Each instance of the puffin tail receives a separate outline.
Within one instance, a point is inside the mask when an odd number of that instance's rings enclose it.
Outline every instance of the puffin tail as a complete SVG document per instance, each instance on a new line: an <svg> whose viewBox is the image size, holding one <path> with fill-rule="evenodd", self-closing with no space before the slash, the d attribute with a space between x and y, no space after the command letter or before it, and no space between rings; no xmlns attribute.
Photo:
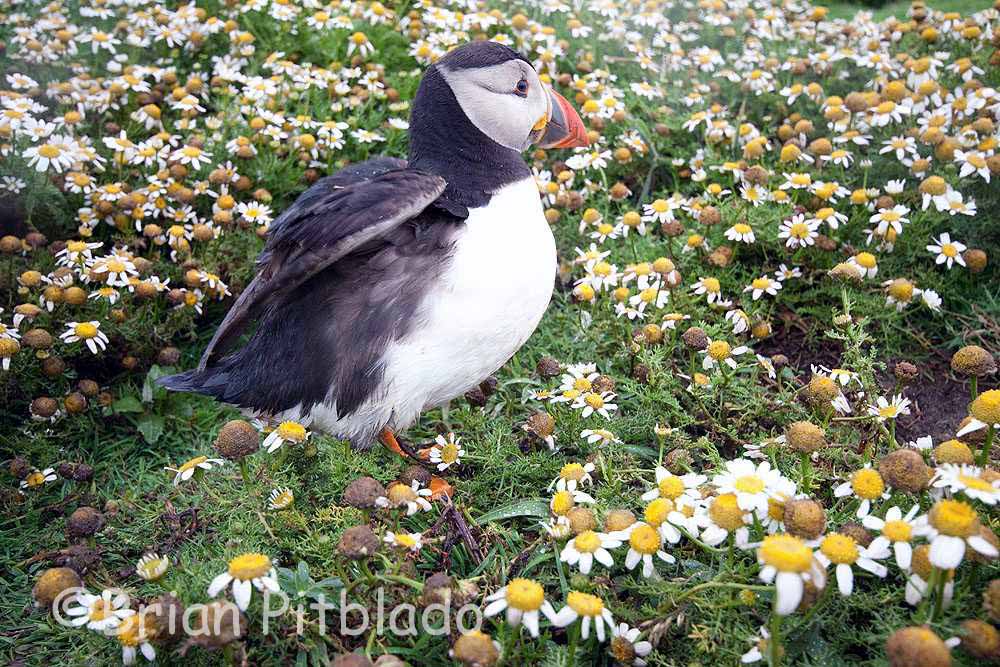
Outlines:
<svg viewBox="0 0 1000 667"><path fill-rule="evenodd" d="M225 369L217 367L210 367L203 370L196 369L160 378L156 382L171 391L197 393L210 396L216 399L225 401L229 374Z"/></svg>

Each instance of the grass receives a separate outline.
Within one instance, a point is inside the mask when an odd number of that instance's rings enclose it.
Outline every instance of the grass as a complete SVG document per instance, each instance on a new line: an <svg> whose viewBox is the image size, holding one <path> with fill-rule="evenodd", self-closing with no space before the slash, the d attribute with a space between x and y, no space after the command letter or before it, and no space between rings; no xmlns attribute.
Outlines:
<svg viewBox="0 0 1000 667"><path fill-rule="evenodd" d="M991 8L991 4L983 0L939 0L928 4L932 9L943 12L957 12L965 15ZM875 21L883 21L890 17L895 17L901 20L907 20L907 13L910 8L910 2L887 2L871 9ZM858 4L849 2L831 2L826 4L829 8L831 17L848 20L853 17L858 10Z"/></svg>
<svg viewBox="0 0 1000 667"><path fill-rule="evenodd" d="M462 399L427 414L405 435L419 445L454 429L469 454L448 476L455 497L413 517L355 509L342 499L348 483L365 475L387 484L408 474L409 463L381 449L351 451L345 443L315 432L305 444L249 457L246 478L229 462L175 487L164 468L210 454L221 427L239 414L203 398L165 393L153 381L173 368L193 368L228 304L207 295L203 315L164 294L144 302L126 293L119 305L90 300L77 311L61 306L32 323L58 336L70 315L99 320L111 336L108 353L93 357L82 346L53 348L68 367L49 376L39 356L23 349L0 384L2 457L42 468L68 461L93 466L93 478L79 483L62 478L20 494L13 466L1 496L0 654L12 664L112 664L120 652L114 638L60 625L32 604L32 586L44 568L65 563L83 572L90 590L121 586L142 603L172 590L187 606L207 601L208 584L239 553L260 551L279 563L281 587L299 603L321 592L335 600L347 585L352 599L374 612L380 587L387 605L429 596L425 583L432 574L446 571L457 582L452 595L478 603L516 576L537 580L558 609L571 589L600 595L619 621L639 628L658 648L648 659L653 666L737 664L771 616L774 592L761 584L755 552L685 540L666 547L677 563L659 563L653 579L623 569L624 550L615 550L616 568L582 576L557 558L562 545L545 534L554 482L567 463L592 463L597 515L624 508L642 517L640 495L655 485L655 467L711 472L757 445L788 478L801 482L799 457L773 441L795 420L822 423L830 443L814 462L809 483L832 529L858 522L854 500L834 497L831 490L870 459L925 433L952 435L966 411L968 386L946 364L955 349L974 342L995 353L1000 321L995 257L982 273L936 267L924 246L945 230L992 255L1000 243L995 221L1000 205L998 189L941 161L940 173L980 207L978 216L960 219L921 209L917 181L901 163L870 150L871 167L826 167L821 176L856 189L906 177L908 187L895 198L914 212L893 253L879 252L879 279L842 288L826 272L866 244L867 208L841 203L850 220L831 232L838 249L787 251L777 232L792 207L771 202L755 209L735 196L720 201L723 224L705 229L689 211L680 214L685 233L674 239L657 230L606 242L617 267L669 256L684 278L665 309L690 316L673 331L616 316L608 293L587 304L573 286L585 273L572 259L592 241L577 228L586 206L610 221L674 190L698 197L710 180L738 190L731 173L713 169L742 156L737 146L712 146L681 126L691 113L681 99L692 90L686 71L663 76L666 109L638 97L626 84L651 78L618 42L572 37L563 25L557 33L575 48L558 62L566 73L588 54L618 77L626 118L602 121L608 147L626 146L626 132L635 132L651 149L574 176L583 206L548 202L562 265L552 304L531 340L496 375L497 385L481 406ZM202 138L219 163L232 158L253 180L252 190L234 190L239 202L268 202L279 212L302 191L309 168L323 173L379 153L405 155L406 134L386 127L386 118L406 115L387 96L333 109L326 88L291 92L271 105L286 112L384 132L386 139L300 160L301 132L273 144L260 140L254 159L234 158L224 146L241 136L257 136L238 95L211 81L207 115L222 121ZM785 664L884 666L886 637L901 627L924 623L934 610L903 604L904 575L892 565L885 581L859 572L852 596L840 597L833 580L816 604L784 621ZM453 637L320 634L313 610L286 610L263 629L261 595L255 591L246 639L217 653L198 646L158 645L160 664L211 665L220 663L324 665L341 653L393 654L415 665L449 664ZM261 241L252 225L227 224L220 237L194 241L190 255L142 241L127 218L121 228L99 224L93 237L128 244L177 289L194 267L219 274L235 290L247 284ZM205 3L206 13L229 17L255 38L246 72L264 75L266 55L278 51L298 63L348 61L346 31L305 30L294 36L261 10L230 15L223 5ZM484 626L502 646L506 665L611 665L607 647L548 626L537 641L500 621ZM27 180L14 217L54 239L73 239L83 197L61 191L14 152L0 172ZM531 392L557 390L560 380L537 371L549 356L564 365L592 362L613 384L619 409L609 421L562 404L536 401ZM721 77L700 77L723 87L705 94L727 105L732 123L751 123L773 138L786 115L801 111L827 133L818 104L789 105L776 91L756 97ZM791 361L772 380L750 354L705 387L688 388L702 360L680 338L691 325L770 358L782 354ZM798 399L815 363L850 369L861 379L853 417L835 417ZM956 576L955 603L934 618L933 631L946 639L968 618L983 618L982 590L999 572L995 563L963 563ZM406 36L389 25L365 26L389 89L410 100L419 81ZM414 555L388 549L364 564L342 558L337 546L346 528L368 523L378 531L421 532L427 545ZM52 251L0 255L4 325L17 303L36 302L44 286L28 286L24 271L56 269ZM731 321L686 288L704 276L716 277L726 296L738 297L751 322L770 325L767 335L733 334ZM163 46L125 49L134 60L174 62L181 82L212 66L210 56L229 52L230 40L222 33L189 58ZM83 412L50 422L29 419L29 405L39 396L63 397L90 377L102 386ZM944 48L983 67L985 85L1000 86L988 49L954 38L929 46L910 33L894 49L925 55ZM916 304L901 312L887 307L879 280L903 277L942 296L941 314ZM916 401L913 417L898 420L898 442L864 414L867 402L901 391ZM743 286L784 263L803 267L802 279L787 282L776 299L749 300ZM815 76L827 97L866 89L871 72L842 65L843 76ZM69 514L82 505L101 509L107 525L92 538L68 538ZM740 42L703 23L694 44L711 46L736 63ZM134 575L135 562L148 551L170 556L165 578L151 583ZM540 409L555 418L556 452L524 427ZM97 180L141 187L149 173L112 164ZM4 26L0 68L24 72L13 28ZM134 137L148 134L128 115L139 103L133 94L124 109L108 111L108 119ZM690 232L733 250L731 258L680 249ZM758 238L749 246L727 243L724 228L745 218ZM891 372L900 359L918 364L921 378L902 391ZM931 497L895 491L878 507L931 505ZM58 63L30 67L42 85L71 75ZM583 429L610 428L621 442L604 446L586 444ZM681 174L699 149L710 169L705 183ZM79 130L96 140L115 133L96 112ZM270 490L288 487L296 496L291 509L268 509ZM81 71L103 72L106 59L83 50ZM798 41L773 40L774 54L812 47L803 35ZM792 169L767 154L773 188ZM933 7L970 13L986 5L960 1ZM979 505L982 522L994 530L1000 520L993 508ZM212 219L214 199L195 202L200 219ZM532 164L550 170L569 155L548 155ZM875 18L905 14L905 4L880 7ZM203 133L182 127L175 113L170 126L185 139ZM531 20L557 24L537 7L527 6ZM778 88L796 81L789 72L774 68ZM617 182L632 192L620 201L607 196ZM830 15L848 19L854 6L837 3ZM955 650L953 664L976 664L967 651ZM792 203L816 208L802 192ZM601 29L596 12L582 17ZM90 25L74 8L71 20ZM850 309L851 323L835 320ZM978 390L997 386L987 377Z"/></svg>

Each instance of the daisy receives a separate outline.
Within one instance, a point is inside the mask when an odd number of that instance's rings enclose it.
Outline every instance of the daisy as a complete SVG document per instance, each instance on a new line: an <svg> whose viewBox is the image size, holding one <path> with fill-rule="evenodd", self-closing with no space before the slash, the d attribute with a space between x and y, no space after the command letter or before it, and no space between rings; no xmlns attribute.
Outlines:
<svg viewBox="0 0 1000 667"><path fill-rule="evenodd" d="M849 596L853 592L854 582L854 574L852 566L856 566L883 579L887 575L887 567L875 561L886 558L890 552L886 543L873 541L868 547L860 547L852 537L834 531L821 539L816 558L825 568L834 563L838 588L842 596Z"/></svg>
<svg viewBox="0 0 1000 667"><path fill-rule="evenodd" d="M20 482L19 486L21 490L37 488L47 483L54 481L58 478L54 468L49 467L42 470L33 470Z"/></svg>
<svg viewBox="0 0 1000 667"><path fill-rule="evenodd" d="M879 551L891 544L897 565L903 570L908 570L911 566L913 550L912 541L916 531L924 517L915 519L920 505L914 505L904 516L899 507L893 506L887 511L884 519L869 514L863 518L862 523L865 528L882 533L872 541L870 548Z"/></svg>
<svg viewBox="0 0 1000 667"><path fill-rule="evenodd" d="M532 637L538 638L539 633L539 613L544 614L550 622L555 623L556 613L553 607L544 597L544 591L541 585L531 579L515 578L498 591L486 597L487 605L484 610L485 617L493 617L506 609L505 619L508 625L516 628L523 622Z"/></svg>
<svg viewBox="0 0 1000 667"><path fill-rule="evenodd" d="M756 239L752 227L745 223L736 223L725 232L725 237L732 241L737 241L749 244L753 244Z"/></svg>
<svg viewBox="0 0 1000 667"><path fill-rule="evenodd" d="M608 550L621 546L622 542L613 535L588 530L580 533L566 543L560 554L560 560L571 566L579 566L579 571L584 575L589 575L595 560L610 569L614 564L613 558Z"/></svg>
<svg viewBox="0 0 1000 667"><path fill-rule="evenodd" d="M267 435L263 442L263 446L268 453L272 453L276 451L285 443L296 444L302 444L309 438L310 434L302 423L295 421L288 420L282 422Z"/></svg>
<svg viewBox="0 0 1000 667"><path fill-rule="evenodd" d="M147 553L142 556L137 563L135 570L137 575L143 579L149 581L155 581L162 577L169 567L169 559L161 556L155 553Z"/></svg>
<svg viewBox="0 0 1000 667"><path fill-rule="evenodd" d="M983 469L975 466L952 464L943 464L937 468L934 476L931 481L931 487L937 489L945 489L950 496L961 493L970 498L992 506L997 505L1000 500L1000 480L995 478L991 481L984 477Z"/></svg>
<svg viewBox="0 0 1000 667"><path fill-rule="evenodd" d="M421 533L395 533L391 531L387 531L383 539L387 545L393 546L415 552L419 551L423 545Z"/></svg>
<svg viewBox="0 0 1000 667"><path fill-rule="evenodd" d="M741 547L749 544L749 531L748 524L752 515L740 508L736 494L731 493L719 494L711 499L707 505L697 505L693 520L702 531L700 536L703 541L710 546L716 546L724 541L732 534L736 544Z"/></svg>
<svg viewBox="0 0 1000 667"><path fill-rule="evenodd" d="M652 576L654 572L654 566L653 555L670 564L676 563L676 558L662 550L664 537L658 529L646 522L637 521L626 529L614 534L619 538L628 540L629 548L625 561L625 565L628 570L633 570L641 561L643 565L642 576L647 578Z"/></svg>
<svg viewBox="0 0 1000 667"><path fill-rule="evenodd" d="M763 661L768 650L768 642L770 638L770 634L765 626L761 626L757 635L749 640L754 644L752 648L741 656L741 664L750 664Z"/></svg>
<svg viewBox="0 0 1000 667"><path fill-rule="evenodd" d="M902 233L902 226L910 222L907 216L910 211L907 207L897 204L890 208L880 210L870 217L869 221L876 225L875 232L881 236L885 236L887 232L890 228L894 230L896 234Z"/></svg>
<svg viewBox="0 0 1000 667"><path fill-rule="evenodd" d="M69 344L81 341L84 341L88 349L95 355L106 349L108 342L108 337L100 329L100 322L96 321L88 322L66 322L67 330L60 335L61 340L65 343Z"/></svg>
<svg viewBox="0 0 1000 667"><path fill-rule="evenodd" d="M614 629L613 617L600 598L591 594L575 591L570 591L567 596L567 605L552 619L552 623L558 627L565 627L582 618L580 636L584 640L589 638L591 624L595 625L596 635L599 642L605 641L605 626Z"/></svg>
<svg viewBox="0 0 1000 667"><path fill-rule="evenodd" d="M823 589L826 581L825 570L814 556L813 550L800 539L786 534L766 535L757 551L757 560L762 567L758 577L767 584L775 583L774 613L783 616L791 615L798 607L801 602L806 582L811 582L816 588Z"/></svg>
<svg viewBox="0 0 1000 667"><path fill-rule="evenodd" d="M691 286L696 295L706 295L707 302L711 305L722 298L721 291L721 284L716 278L708 277L702 277Z"/></svg>
<svg viewBox="0 0 1000 667"><path fill-rule="evenodd" d="M556 516L564 516L577 504L592 504L597 501L590 495L578 489L575 481L571 482L561 477L556 482L556 490L550 501L550 509Z"/></svg>
<svg viewBox="0 0 1000 667"><path fill-rule="evenodd" d="M614 659L621 665L633 665L633 667L643 667L647 664L644 659L652 650L652 643L648 641L637 641L642 633L638 628L631 628L625 623L621 623L616 627L612 627L612 638L610 644L609 651Z"/></svg>
<svg viewBox="0 0 1000 667"><path fill-rule="evenodd" d="M595 466L591 461L584 464L572 462L564 465L554 483L558 485L561 480L568 491L575 491L577 487L586 484L592 484L593 480L591 473L595 471Z"/></svg>
<svg viewBox="0 0 1000 667"><path fill-rule="evenodd" d="M182 464L177 468L165 467L164 470L175 473L173 481L174 486L178 485L183 481L191 479L194 474L200 470L209 470L216 466L224 463L224 459L209 458L205 456L198 456L189 460Z"/></svg>
<svg viewBox="0 0 1000 667"><path fill-rule="evenodd" d="M918 606L924 598L930 591L930 582L934 574L933 567L929 560L930 545L922 544L914 549L911 567L908 572L904 592L904 598L907 603L914 607ZM954 570L948 570L936 576L944 576L945 580L942 597L942 608L946 609L951 605L954 595Z"/></svg>
<svg viewBox="0 0 1000 667"><path fill-rule="evenodd" d="M282 488L279 487L272 490L269 496L269 502L268 507L272 510L282 510L291 506L294 501L294 495L291 489L286 487Z"/></svg>
<svg viewBox="0 0 1000 667"><path fill-rule="evenodd" d="M432 463L434 463L439 471L443 471L447 469L452 465L459 465L461 461L461 457L465 455L465 450L459 445L461 438L456 438L453 432L449 432L446 438L440 434L435 437L436 446L432 447L429 458Z"/></svg>
<svg viewBox="0 0 1000 667"><path fill-rule="evenodd" d="M868 414L876 418L879 423L883 423L889 420L893 420L902 415L910 415L909 407L911 403L910 399L904 397L902 394L892 396L891 401L882 396L877 397L876 404L868 406Z"/></svg>
<svg viewBox="0 0 1000 667"><path fill-rule="evenodd" d="M789 267L782 263L774 273L776 280L780 281L784 281L802 277L801 269L797 266Z"/></svg>
<svg viewBox="0 0 1000 667"><path fill-rule="evenodd" d="M929 559L931 564L939 569L950 570L959 566L964 558L967 546L981 554L990 558L996 558L1000 553L997 548L980 535L981 522L976 511L970 504L960 501L944 499L936 502L926 516L926 522L922 522L919 533L926 537L930 543Z"/></svg>
<svg viewBox="0 0 1000 667"><path fill-rule="evenodd" d="M234 600L241 611L245 611L250 603L253 587L262 592L278 593L281 589L277 580L277 574L270 558L266 555L254 552L249 552L237 556L229 561L227 570L214 578L207 589L207 595L214 598L223 590L231 585Z"/></svg>
<svg viewBox="0 0 1000 667"><path fill-rule="evenodd" d="M709 339L708 346L702 352L705 356L702 362L703 370L711 370L724 364L734 370L738 367L735 357L743 355L751 351L749 347L742 345L734 348L728 342L720 340L713 341Z"/></svg>
<svg viewBox="0 0 1000 667"><path fill-rule="evenodd" d="M946 264L946 269L951 269L955 262L963 267L967 265L962 255L967 247L963 244L957 241L951 241L949 233L942 233L939 238L934 240L935 242L926 246L928 251L936 255L935 264Z"/></svg>
<svg viewBox="0 0 1000 667"><path fill-rule="evenodd" d="M862 519L870 513L872 502L881 499L887 499L890 495L882 476L868 464L863 468L853 473L850 480L838 485L834 490L834 497L839 498L853 496L861 501L855 515Z"/></svg>
<svg viewBox="0 0 1000 667"><path fill-rule="evenodd" d="M105 589L99 596L86 592L78 593L75 599L75 606L67 608L66 613L74 618L70 621L71 625L78 627L83 626L95 631L103 632L115 629L127 618L137 613L128 607L129 603L129 596L124 592L119 590Z"/></svg>
<svg viewBox="0 0 1000 667"><path fill-rule="evenodd" d="M877 258L873 254L866 252L860 252L850 258L848 262L859 269L863 278L874 278L878 272Z"/></svg>
<svg viewBox="0 0 1000 667"><path fill-rule="evenodd" d="M700 498L699 487L707 481L707 476L691 472L681 476L674 475L662 466L657 466L655 470L656 487L645 493L641 496L641 501L648 502L658 498L665 498L675 502L684 495L694 499Z"/></svg>
<svg viewBox="0 0 1000 667"><path fill-rule="evenodd" d="M571 406L575 409L581 410L581 417L586 418L595 413L607 419L611 418L610 412L616 411L618 408L617 404L611 402L617 395L608 391L604 391L599 393L591 391L578 395Z"/></svg>
<svg viewBox="0 0 1000 667"><path fill-rule="evenodd" d="M144 615L135 614L126 618L115 629L114 633L122 649L122 661L125 666L135 664L139 652L149 661L154 661L156 657L156 652L154 647L150 642L152 638L152 633L147 631Z"/></svg>
<svg viewBox="0 0 1000 667"><path fill-rule="evenodd" d="M769 460L756 464L748 459L736 459L726 462L724 471L714 476L712 482L720 494L735 494L739 508L747 512L756 512L758 517L766 516L768 509L768 502L773 490L782 478L780 471L772 469Z"/></svg>
<svg viewBox="0 0 1000 667"><path fill-rule="evenodd" d="M806 221L804 214L797 214L790 219L782 221L780 225L778 237L786 239L785 247L796 248L811 246L815 244L815 240L818 235L818 223L814 221Z"/></svg>
<svg viewBox="0 0 1000 667"><path fill-rule="evenodd" d="M593 445L604 446L614 444L619 444L622 442L612 431L605 429L585 429L581 431L580 437L589 444Z"/></svg>
<svg viewBox="0 0 1000 667"><path fill-rule="evenodd" d="M389 485L385 496L379 497L376 501L377 506L383 508L406 508L406 515L411 516L420 511L428 511L432 508L428 498L433 494L429 488L422 488L419 480L414 479L409 486L400 482L395 482Z"/></svg>
<svg viewBox="0 0 1000 667"><path fill-rule="evenodd" d="M752 298L755 302L765 293L772 296L776 296L778 292L782 287L782 282L773 280L766 276L762 276L755 279L748 285L744 288L743 293L752 292Z"/></svg>

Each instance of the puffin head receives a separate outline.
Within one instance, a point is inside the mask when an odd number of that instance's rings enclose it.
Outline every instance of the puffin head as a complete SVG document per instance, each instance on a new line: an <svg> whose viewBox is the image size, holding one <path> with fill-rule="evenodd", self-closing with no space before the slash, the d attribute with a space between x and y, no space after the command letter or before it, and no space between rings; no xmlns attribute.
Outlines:
<svg viewBox="0 0 1000 667"><path fill-rule="evenodd" d="M425 75L420 88L440 77L446 85L465 120L493 142L516 152L522 152L533 144L546 148L566 148L589 145L587 132L580 117L567 100L541 81L533 66L520 54L506 46L491 41L475 41L454 49L432 66ZM437 99L441 95L421 95L419 91L412 110L416 116L421 110L416 106L440 103L443 108L454 103ZM436 111L449 112L445 108Z"/></svg>

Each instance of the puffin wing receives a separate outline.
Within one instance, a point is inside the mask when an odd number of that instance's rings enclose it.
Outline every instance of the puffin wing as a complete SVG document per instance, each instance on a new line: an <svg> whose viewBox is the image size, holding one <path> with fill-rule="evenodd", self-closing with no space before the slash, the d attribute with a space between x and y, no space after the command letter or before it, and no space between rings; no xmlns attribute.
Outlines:
<svg viewBox="0 0 1000 667"><path fill-rule="evenodd" d="M357 249L418 215L444 192L447 182L438 176L412 169L398 169L372 175L351 175L352 184L340 184L349 179L338 174L319 181L303 194L272 223L266 245L257 262L257 275L240 295L211 340L200 361L199 370L204 370L211 361L231 344L266 306L282 295L287 294L316 274Z"/></svg>

